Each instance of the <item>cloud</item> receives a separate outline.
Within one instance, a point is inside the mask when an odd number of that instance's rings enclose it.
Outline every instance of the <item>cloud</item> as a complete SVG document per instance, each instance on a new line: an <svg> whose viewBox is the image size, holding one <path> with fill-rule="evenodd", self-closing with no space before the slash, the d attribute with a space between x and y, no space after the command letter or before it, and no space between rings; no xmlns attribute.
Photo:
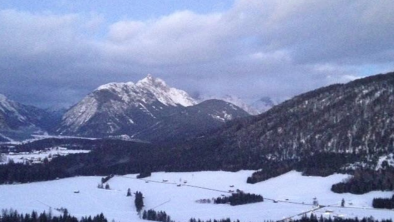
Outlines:
<svg viewBox="0 0 394 222"><path fill-rule="evenodd" d="M220 57L224 49L221 34L217 29L221 16L220 14L206 15L199 15L189 11L181 11L155 20L143 22L137 21L121 21L111 25L109 29L108 39L105 43L105 50L109 55L114 56L122 61L136 62L146 65L179 65L200 62L205 62Z"/></svg>
<svg viewBox="0 0 394 222"><path fill-rule="evenodd" d="M284 99L305 91L329 84L348 81L383 70L388 70L393 67L394 44L392 40L394 19L391 15L394 10L394 2L386 0L377 2L364 0L353 2L335 1L323 1L237 0L231 9L220 13L200 14L187 10L144 21L130 20L122 20L109 24L105 17L95 14L69 14L61 15L44 12L29 12L10 10L0 10L0 30L6 30L0 34L0 91L20 101L41 106L49 106L57 103L70 105L101 84L116 81L135 81L149 73L159 76L173 86L185 89L190 93L216 95L233 94L251 101L260 97L269 96Z"/></svg>

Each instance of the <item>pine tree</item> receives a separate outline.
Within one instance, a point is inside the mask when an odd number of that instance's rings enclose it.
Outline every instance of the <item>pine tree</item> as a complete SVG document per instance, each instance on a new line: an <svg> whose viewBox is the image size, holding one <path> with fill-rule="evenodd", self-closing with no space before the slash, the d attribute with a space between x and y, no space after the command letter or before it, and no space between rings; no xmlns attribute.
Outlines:
<svg viewBox="0 0 394 222"><path fill-rule="evenodd" d="M127 191L127 196L131 196L131 192L130 187Z"/></svg>
<svg viewBox="0 0 394 222"><path fill-rule="evenodd" d="M143 200L143 195L142 193L137 191L135 194L135 206L138 213L140 213L140 212L142 209L144 205Z"/></svg>

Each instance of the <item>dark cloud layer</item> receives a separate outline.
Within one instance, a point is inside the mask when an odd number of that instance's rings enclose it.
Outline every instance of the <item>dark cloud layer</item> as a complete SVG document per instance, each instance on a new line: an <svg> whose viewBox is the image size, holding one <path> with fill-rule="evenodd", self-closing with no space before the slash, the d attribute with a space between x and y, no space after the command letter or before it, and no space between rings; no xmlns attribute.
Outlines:
<svg viewBox="0 0 394 222"><path fill-rule="evenodd" d="M208 14L198 14L191 11L180 11L153 20L141 21L122 20L106 26L105 18L92 15L76 14L59 15L46 12L38 13L10 10L0 10L0 92L18 101L43 107L52 106L69 106L100 85L108 82L121 81L136 81L149 73L165 79L169 84L195 94L223 95L232 94L250 101L268 95L282 100L299 93L332 83L348 81L369 74L387 71L393 67L394 49L394 15L394 1L381 1L305 1L237 0L231 9L225 12Z"/></svg>

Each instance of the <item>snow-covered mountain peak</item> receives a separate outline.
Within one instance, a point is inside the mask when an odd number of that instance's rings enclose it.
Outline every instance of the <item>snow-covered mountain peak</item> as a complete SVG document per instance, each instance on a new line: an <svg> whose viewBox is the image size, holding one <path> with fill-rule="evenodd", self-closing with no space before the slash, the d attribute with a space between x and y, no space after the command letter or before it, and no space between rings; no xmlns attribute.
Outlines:
<svg viewBox="0 0 394 222"><path fill-rule="evenodd" d="M138 125L137 122L141 122L142 118L146 122L154 122L153 119L159 118L163 113L170 112L175 109L194 105L198 103L184 91L174 88L169 87L163 80L149 76L139 81L135 85L133 82L117 83L109 83L101 86L84 98L64 114L61 127L58 131L61 133L73 133L83 129L85 125L94 124L101 124L102 118L106 119L102 132L113 134L121 129L128 129L128 127ZM95 129L88 129L92 131Z"/></svg>
<svg viewBox="0 0 394 222"><path fill-rule="evenodd" d="M136 85L132 82L120 83L116 82L112 82L112 83L105 84L98 87L96 90L117 90L121 89L125 87L130 87Z"/></svg>
<svg viewBox="0 0 394 222"><path fill-rule="evenodd" d="M152 75L148 74L146 78L139 80L135 85L133 82L117 83L116 82L105 84L97 88L95 91L109 91L115 94L119 97L124 101L129 102L143 101L145 103L150 103L157 100L167 106L192 106L198 103L184 91L168 86L163 79L153 77Z"/></svg>
<svg viewBox="0 0 394 222"><path fill-rule="evenodd" d="M184 106L191 106L197 104L197 102L185 92L185 91L174 88L168 86L165 81L159 78L156 78L149 74L145 78L137 82L136 86L143 88L149 91L162 103L166 105L175 106L179 105Z"/></svg>
<svg viewBox="0 0 394 222"><path fill-rule="evenodd" d="M145 86L158 87L165 89L169 88L165 82L165 81L159 78L156 78L154 77L150 74L148 74L147 77L144 78L137 82L137 85L141 86Z"/></svg>

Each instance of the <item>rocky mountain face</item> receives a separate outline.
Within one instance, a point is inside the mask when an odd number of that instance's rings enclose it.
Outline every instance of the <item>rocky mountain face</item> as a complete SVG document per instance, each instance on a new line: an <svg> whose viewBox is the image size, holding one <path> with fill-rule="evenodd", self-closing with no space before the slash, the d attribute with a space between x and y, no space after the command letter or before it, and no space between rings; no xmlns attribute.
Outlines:
<svg viewBox="0 0 394 222"><path fill-rule="evenodd" d="M209 102L200 105L184 91L169 87L163 80L149 76L135 83L130 82L124 83L112 83L101 86L87 96L65 113L57 132L63 135L72 135L98 137L117 137L148 140L152 141L157 140L163 140L168 137L173 138L175 134L179 136L186 135L195 135L207 129L212 129L230 119L247 116L248 114L233 105L222 103L223 107L218 107L218 102Z"/></svg>
<svg viewBox="0 0 394 222"><path fill-rule="evenodd" d="M220 130L211 137L223 138L221 146L229 150L247 150L257 153L267 159L276 160L297 159L304 155L311 155L324 152L350 154L377 155L394 152L394 100L394 73L389 73L369 77L344 84L333 85L315 90L295 97L278 105L258 116L233 122L230 126Z"/></svg>
<svg viewBox="0 0 394 222"><path fill-rule="evenodd" d="M50 113L42 109L35 107L21 104L16 102L9 99L3 95L0 95L0 133L3 141L7 141L12 140L11 138L19 137L26 133L40 132L49 131L55 127L57 120L55 119L61 119L57 116L54 116Z"/></svg>

